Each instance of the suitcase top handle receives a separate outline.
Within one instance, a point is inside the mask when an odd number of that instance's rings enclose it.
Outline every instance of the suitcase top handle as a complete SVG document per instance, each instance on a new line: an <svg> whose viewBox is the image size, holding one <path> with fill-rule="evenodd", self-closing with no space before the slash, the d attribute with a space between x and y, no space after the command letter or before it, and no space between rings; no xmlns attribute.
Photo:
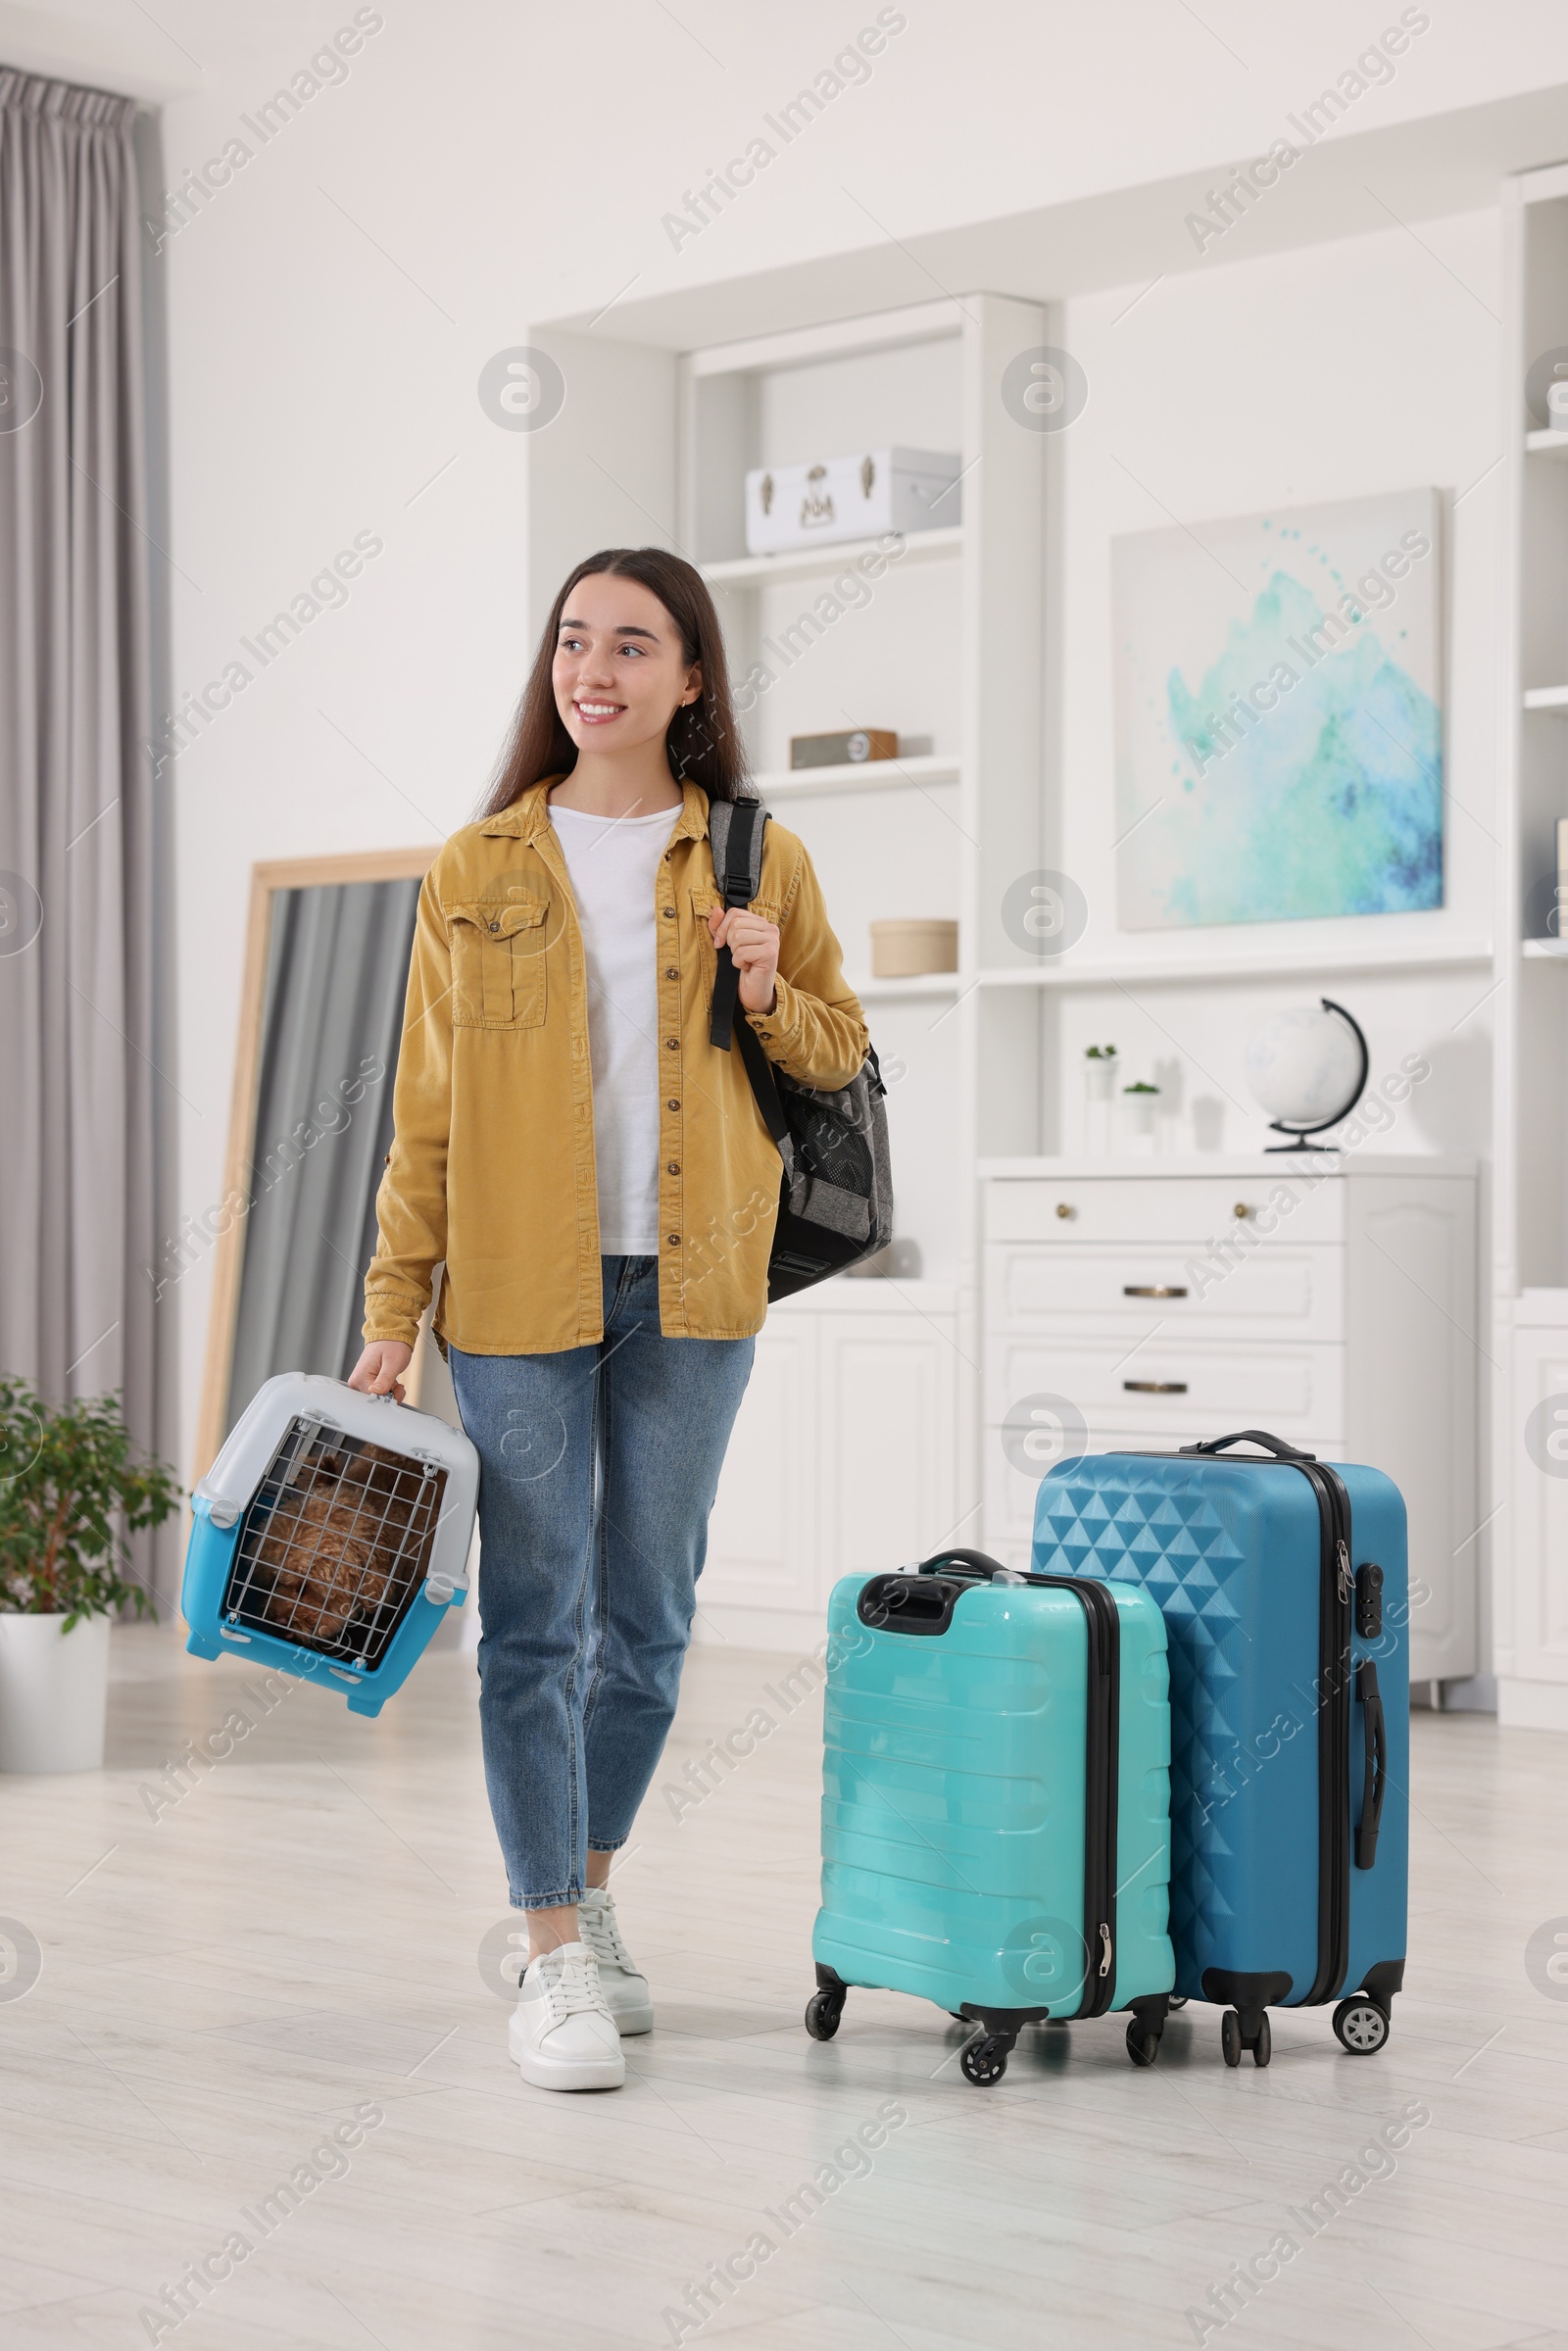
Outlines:
<svg viewBox="0 0 1568 2351"><path fill-rule="evenodd" d="M1277 1459L1292 1461L1314 1461L1316 1456L1294 1446L1262 1430L1250 1429L1178 1448L1182 1455L1216 1456L1234 1445L1250 1442L1264 1448Z"/></svg>
<svg viewBox="0 0 1568 2351"><path fill-rule="evenodd" d="M940 1573L950 1567L988 1578L1004 1577L1011 1573L993 1557L977 1549L957 1547L943 1550L918 1563L912 1572L922 1575Z"/></svg>

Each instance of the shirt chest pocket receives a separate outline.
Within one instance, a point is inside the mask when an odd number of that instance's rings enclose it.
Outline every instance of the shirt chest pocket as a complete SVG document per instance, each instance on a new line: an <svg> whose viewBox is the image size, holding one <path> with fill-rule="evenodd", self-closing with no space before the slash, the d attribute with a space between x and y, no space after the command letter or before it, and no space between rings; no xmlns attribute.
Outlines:
<svg viewBox="0 0 1568 2351"><path fill-rule="evenodd" d="M543 1025L546 1012L546 949L549 932L549 899L544 897L519 896L503 901L481 901L450 906L454 1027L518 1030Z"/></svg>
<svg viewBox="0 0 1568 2351"><path fill-rule="evenodd" d="M715 968L717 952L713 941L710 917L713 910L723 911L724 902L721 892L709 885L696 885L690 889L689 898L702 970L710 989ZM779 909L775 904L759 898L750 910L776 924L779 920Z"/></svg>

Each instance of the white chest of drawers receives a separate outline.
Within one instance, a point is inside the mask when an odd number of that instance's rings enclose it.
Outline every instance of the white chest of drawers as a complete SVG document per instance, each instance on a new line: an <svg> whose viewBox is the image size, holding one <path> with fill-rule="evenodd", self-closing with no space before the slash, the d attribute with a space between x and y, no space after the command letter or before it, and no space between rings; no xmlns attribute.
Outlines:
<svg viewBox="0 0 1568 2351"><path fill-rule="evenodd" d="M986 1546L1010 1564L1025 1565L1037 1480L1068 1444L1093 1449L1164 1449L1256 1426L1319 1455L1382 1467L1403 1491L1410 1519L1412 1679L1456 1679L1476 1671L1478 1316L1474 1163L1446 1158L1322 1155L1158 1161L1015 1160L983 1163L983 1445Z"/></svg>

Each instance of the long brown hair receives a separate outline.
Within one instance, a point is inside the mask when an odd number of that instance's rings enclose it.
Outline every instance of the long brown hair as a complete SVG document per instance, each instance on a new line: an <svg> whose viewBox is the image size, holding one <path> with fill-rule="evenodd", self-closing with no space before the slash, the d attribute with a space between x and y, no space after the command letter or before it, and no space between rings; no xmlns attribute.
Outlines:
<svg viewBox="0 0 1568 2351"><path fill-rule="evenodd" d="M557 710L552 672L560 626L568 598L584 577L617 574L638 582L659 598L680 634L685 663L700 665L702 684L698 700L674 711L665 743L673 774L697 782L712 801L752 798L743 744L733 709L722 633L712 599L698 570L680 558L660 548L603 550L580 563L564 583L545 625L496 780L480 813L483 818L500 813L541 778L567 774L576 764L577 751Z"/></svg>

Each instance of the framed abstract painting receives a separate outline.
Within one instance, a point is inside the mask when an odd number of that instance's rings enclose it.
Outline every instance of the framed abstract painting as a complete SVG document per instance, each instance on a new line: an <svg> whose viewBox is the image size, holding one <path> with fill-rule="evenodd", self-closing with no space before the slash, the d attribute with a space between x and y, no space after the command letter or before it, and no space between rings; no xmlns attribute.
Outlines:
<svg viewBox="0 0 1568 2351"><path fill-rule="evenodd" d="M1419 489L1122 537L1112 541L1118 919L1124 931L1422 910L1444 904L1441 549L1438 492Z"/></svg>

